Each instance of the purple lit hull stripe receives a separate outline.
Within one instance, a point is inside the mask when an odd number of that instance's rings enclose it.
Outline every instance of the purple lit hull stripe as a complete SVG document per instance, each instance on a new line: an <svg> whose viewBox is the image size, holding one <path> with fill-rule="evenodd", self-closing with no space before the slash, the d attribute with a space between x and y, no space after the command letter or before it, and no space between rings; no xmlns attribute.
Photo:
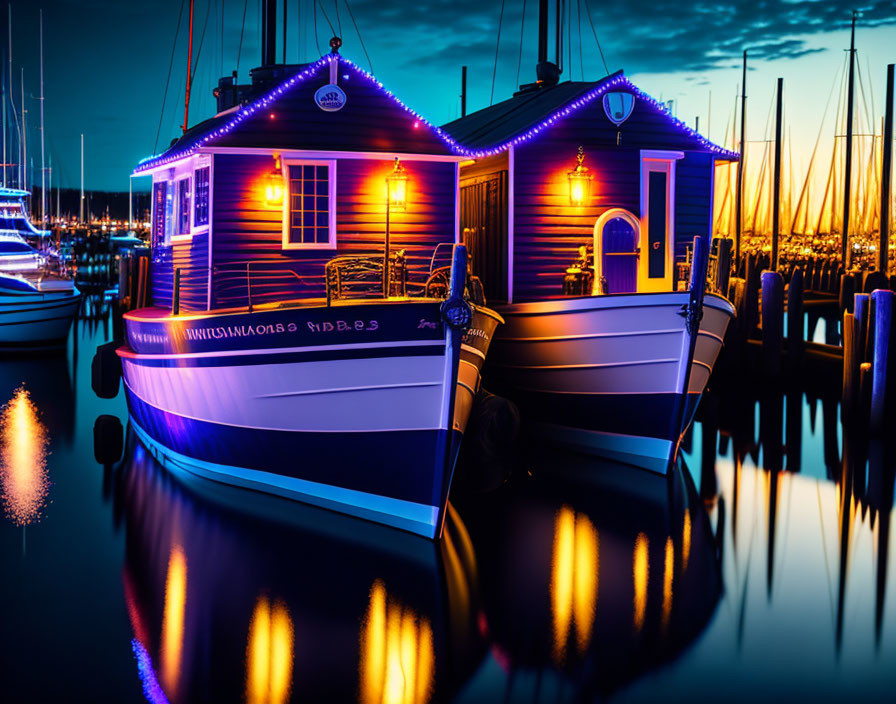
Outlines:
<svg viewBox="0 0 896 704"><path fill-rule="evenodd" d="M368 433L361 432L327 433L269 430L228 426L188 418L154 408L128 390L127 396L131 417L150 438L175 452L198 461L260 471L283 477L290 477L414 503L436 506L442 505L446 471L443 462L448 432L439 429ZM461 433L453 432L451 440L452 448L459 447Z"/></svg>

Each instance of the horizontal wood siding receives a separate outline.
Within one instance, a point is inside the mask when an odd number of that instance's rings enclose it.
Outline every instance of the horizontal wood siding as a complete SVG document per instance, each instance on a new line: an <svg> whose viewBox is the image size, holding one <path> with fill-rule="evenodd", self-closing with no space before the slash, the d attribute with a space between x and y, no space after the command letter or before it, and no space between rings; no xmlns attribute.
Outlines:
<svg viewBox="0 0 896 704"><path fill-rule="evenodd" d="M600 148L562 129L515 149L514 268L514 300L519 301L544 299L561 295L565 271L578 257L578 247L592 244L594 225L599 216L609 208L622 207L640 218L640 151L624 148L608 150ZM584 164L592 175L590 203L584 206L570 206L568 172L574 168L577 149L580 144L585 147L586 156Z"/></svg>
<svg viewBox="0 0 896 704"><path fill-rule="evenodd" d="M153 305L171 308L173 293L173 273L175 268L181 269L180 292L180 308L182 312L207 310L208 258L208 233L195 234L190 240L174 241L171 245L155 248L151 266L151 288Z"/></svg>
<svg viewBox="0 0 896 704"><path fill-rule="evenodd" d="M456 164L440 162L416 162L402 160L408 176L406 213L392 213L390 218L391 246L393 250L405 249L410 282L425 283L434 249L440 243L455 242ZM376 160L341 160L337 169L337 213L339 254L366 254L382 252L385 230L385 178L392 168L391 162Z"/></svg>
<svg viewBox="0 0 896 704"><path fill-rule="evenodd" d="M447 155L452 153L448 146L427 126L401 107L380 88L345 64L339 70L339 86L344 90L347 100L343 108L335 112L324 112L314 102L315 91L329 82L329 66L319 67L317 75L288 89L268 107L247 118L234 130L213 140L214 146L310 149L320 150L392 152Z"/></svg>
<svg viewBox="0 0 896 704"><path fill-rule="evenodd" d="M675 257L683 257L687 247L697 235L710 236L712 200L711 201L714 160L709 154L691 152L686 154L684 159L679 160L676 164L675 219Z"/></svg>
<svg viewBox="0 0 896 704"><path fill-rule="evenodd" d="M385 229L385 178L393 166L388 159L338 159L336 170L336 196L337 248L320 250L282 249L283 212L281 207L269 207L264 200L265 178L273 166L273 157L248 155L216 155L214 170L213 260L214 272L213 307L243 306L248 302L246 261L251 261L249 272L253 304L265 302L325 295L324 268L327 261L338 255L376 255L382 252ZM433 249L440 242L453 242L454 236L455 164L448 162L402 161L408 175L408 212L392 214L390 230L393 250L406 249L410 280L422 283L425 279Z"/></svg>
<svg viewBox="0 0 896 704"><path fill-rule="evenodd" d="M632 115L618 128L606 116L599 100L559 120L533 139L515 148L514 300L537 300L561 295L565 270L577 257L577 247L593 243L593 228L599 216L610 208L624 208L640 219L640 188L641 150L685 150L694 148L693 138L671 124L658 108L636 99ZM693 151L677 162L676 209L676 254L686 239L691 238L700 224L706 229L709 223L711 158L709 154ZM568 172L574 168L579 145L585 148L585 165L593 176L591 198L588 206L576 207L569 204Z"/></svg>
<svg viewBox="0 0 896 704"><path fill-rule="evenodd" d="M152 305L162 307L170 308L172 300L173 278L173 249L169 246L158 246L153 249L150 267L151 293Z"/></svg>

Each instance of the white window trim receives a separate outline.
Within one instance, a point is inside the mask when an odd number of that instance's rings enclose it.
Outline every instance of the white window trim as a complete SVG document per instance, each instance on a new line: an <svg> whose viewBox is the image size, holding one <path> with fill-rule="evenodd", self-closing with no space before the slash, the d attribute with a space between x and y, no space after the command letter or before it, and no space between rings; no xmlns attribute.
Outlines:
<svg viewBox="0 0 896 704"><path fill-rule="evenodd" d="M283 215L282 240L282 249L287 250L335 250L337 246L336 205L336 160L325 160L281 158L281 168L283 176L284 190L282 211ZM328 176L329 234L327 243L298 243L290 242L290 208L291 196L288 166L305 166L328 166Z"/></svg>
<svg viewBox="0 0 896 704"><path fill-rule="evenodd" d="M194 184L192 175L186 175L182 176L177 176L169 183L173 185L174 199L173 220L174 228L179 231L181 217L180 184L185 181L189 181L190 195L190 201L189 232L185 233L171 234L168 238L169 243L185 241L192 239L193 233L192 227L193 193Z"/></svg>
<svg viewBox="0 0 896 704"><path fill-rule="evenodd" d="M177 203L176 182L176 178L170 175L167 178L163 179L166 184L166 189L165 196L166 202L162 213L163 221L163 230L162 245L167 247L171 245L175 237L172 233L171 228L168 227L169 223L167 209L167 202L170 197L172 205L171 218L171 222L172 228L176 226Z"/></svg>
<svg viewBox="0 0 896 704"><path fill-rule="evenodd" d="M191 197L191 214L190 218L191 228L191 235L200 234L208 232L210 228L211 218L212 179L211 160L208 156L196 159L190 175L192 188ZM204 168L209 168L209 204L208 223L204 225L196 225L195 219L196 211L195 205L197 192L196 183L196 172Z"/></svg>
<svg viewBox="0 0 896 704"><path fill-rule="evenodd" d="M670 291L674 274L675 224L675 194L676 162L684 157L684 153L679 151L653 150L640 150L640 208L641 212L639 245L641 252L638 270L638 292ZM649 255L647 246L649 233L649 196L648 185L650 172L658 172L667 174L666 187L666 264L664 277L648 278L648 269Z"/></svg>

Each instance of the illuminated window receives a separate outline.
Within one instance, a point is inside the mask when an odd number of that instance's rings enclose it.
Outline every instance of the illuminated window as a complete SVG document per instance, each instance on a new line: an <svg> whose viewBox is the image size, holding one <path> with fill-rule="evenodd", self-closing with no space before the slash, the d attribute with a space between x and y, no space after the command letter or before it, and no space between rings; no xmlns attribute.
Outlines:
<svg viewBox="0 0 896 704"><path fill-rule="evenodd" d="M167 182L161 181L153 184L152 221L152 239L151 243L153 247L159 246L165 244L166 220L168 197L168 186Z"/></svg>
<svg viewBox="0 0 896 704"><path fill-rule="evenodd" d="M284 229L284 248L328 248L335 247L335 218L334 195L332 191L335 164L331 162L286 162L286 168L288 180L289 195L286 205L286 221Z"/></svg>
<svg viewBox="0 0 896 704"><path fill-rule="evenodd" d="M196 170L194 180L195 184L194 191L194 227L201 227L209 224L209 204L210 182L210 167L204 167Z"/></svg>
<svg viewBox="0 0 896 704"><path fill-rule="evenodd" d="M190 235L190 217L191 213L190 192L190 178L185 178L177 181L177 199L178 203L177 208L177 235Z"/></svg>

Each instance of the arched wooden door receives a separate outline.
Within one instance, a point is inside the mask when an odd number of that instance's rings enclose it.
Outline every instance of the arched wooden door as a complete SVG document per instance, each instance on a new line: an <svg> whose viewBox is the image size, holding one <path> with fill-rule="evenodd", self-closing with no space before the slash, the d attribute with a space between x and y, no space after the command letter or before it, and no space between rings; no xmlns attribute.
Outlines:
<svg viewBox="0 0 896 704"><path fill-rule="evenodd" d="M599 218L594 229L594 240L595 262L599 261L599 270L594 273L597 287L602 276L606 282L606 293L612 294L637 292L640 230L639 221L628 211L616 208L608 211Z"/></svg>

